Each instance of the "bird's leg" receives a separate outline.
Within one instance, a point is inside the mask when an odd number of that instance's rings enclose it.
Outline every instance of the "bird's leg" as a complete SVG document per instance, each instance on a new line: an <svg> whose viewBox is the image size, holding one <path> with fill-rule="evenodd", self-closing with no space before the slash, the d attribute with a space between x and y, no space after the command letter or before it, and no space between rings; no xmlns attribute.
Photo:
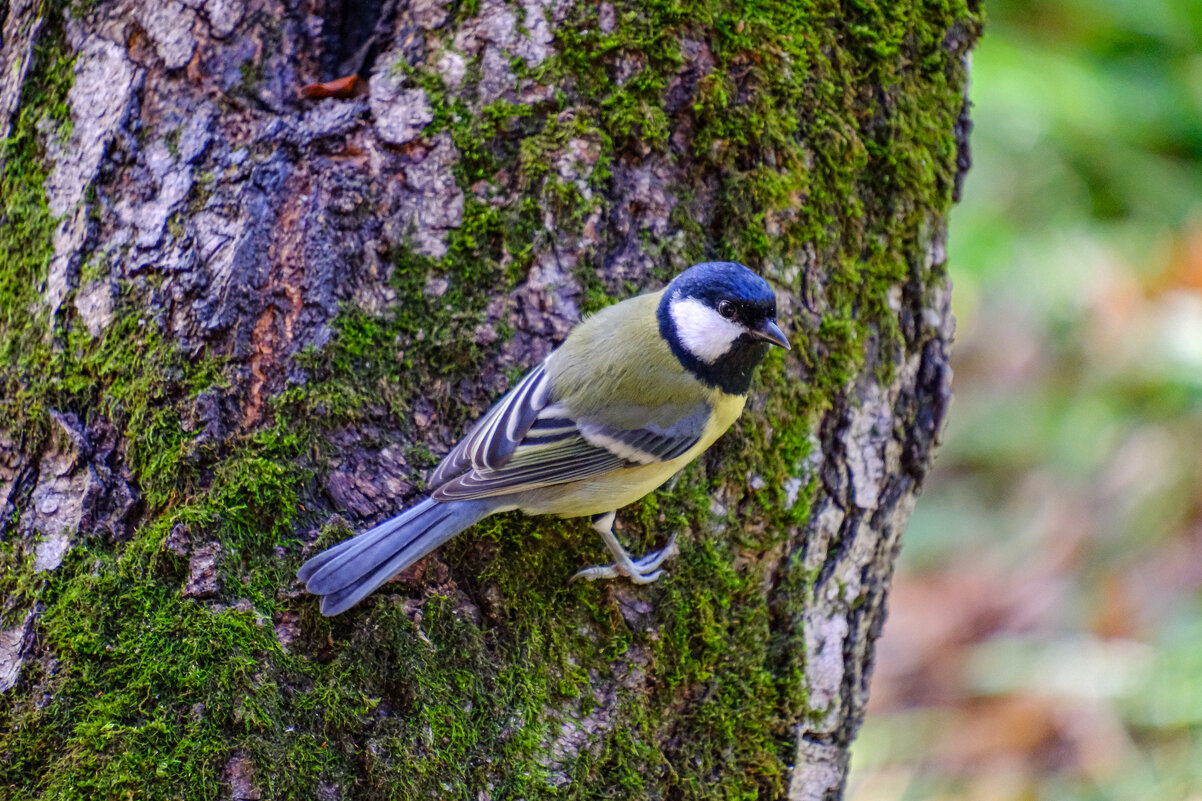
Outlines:
<svg viewBox="0 0 1202 801"><path fill-rule="evenodd" d="M582 579L592 580L625 576L635 583L641 584L653 582L663 574L659 567L664 561L679 552L676 543L676 534L674 533L665 547L634 560L617 539L613 532L615 512L611 512L592 517L592 527L599 533L616 561L612 564L585 568L574 575L573 579Z"/></svg>

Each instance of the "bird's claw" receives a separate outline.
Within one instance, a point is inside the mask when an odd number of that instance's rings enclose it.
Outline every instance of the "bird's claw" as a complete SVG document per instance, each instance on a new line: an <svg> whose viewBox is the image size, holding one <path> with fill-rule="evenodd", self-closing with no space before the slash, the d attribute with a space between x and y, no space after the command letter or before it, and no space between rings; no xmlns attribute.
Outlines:
<svg viewBox="0 0 1202 801"><path fill-rule="evenodd" d="M600 579L611 579L625 576L637 584L646 584L655 581L663 574L664 570L657 570L647 573L641 573L635 572L630 574L624 573L618 565L612 564L593 566L581 570L572 576L571 581L579 579L594 581Z"/></svg>
<svg viewBox="0 0 1202 801"><path fill-rule="evenodd" d="M663 575L663 570L659 568L666 560L678 554L677 536L674 531L665 547L647 554L637 560L629 560L629 564L624 564L620 561L605 565L594 566L583 569L574 574L571 580L582 579L592 581L600 579L610 579L624 577L637 584L647 584L653 582Z"/></svg>

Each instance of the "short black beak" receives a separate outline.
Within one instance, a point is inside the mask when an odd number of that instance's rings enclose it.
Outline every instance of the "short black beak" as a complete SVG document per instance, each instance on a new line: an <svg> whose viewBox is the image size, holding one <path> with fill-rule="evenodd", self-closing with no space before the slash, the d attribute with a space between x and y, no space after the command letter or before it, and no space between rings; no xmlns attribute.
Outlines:
<svg viewBox="0 0 1202 801"><path fill-rule="evenodd" d="M753 336L765 340L770 343L785 348L787 351L791 349L790 345L784 334L773 319L766 319L758 329L750 331Z"/></svg>

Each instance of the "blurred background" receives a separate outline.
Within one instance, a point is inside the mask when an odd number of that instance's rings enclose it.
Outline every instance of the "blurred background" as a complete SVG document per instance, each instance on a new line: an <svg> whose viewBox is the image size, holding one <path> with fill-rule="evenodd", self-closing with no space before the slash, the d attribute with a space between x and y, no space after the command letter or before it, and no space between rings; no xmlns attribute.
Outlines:
<svg viewBox="0 0 1202 801"><path fill-rule="evenodd" d="M987 28L973 62L973 163L961 205L952 212L950 257L956 314L955 397L937 466L907 531L873 682L869 716L853 752L848 798L857 801L916 799L1123 799L1202 799L1202 3L1197 0L986 0Z"/></svg>

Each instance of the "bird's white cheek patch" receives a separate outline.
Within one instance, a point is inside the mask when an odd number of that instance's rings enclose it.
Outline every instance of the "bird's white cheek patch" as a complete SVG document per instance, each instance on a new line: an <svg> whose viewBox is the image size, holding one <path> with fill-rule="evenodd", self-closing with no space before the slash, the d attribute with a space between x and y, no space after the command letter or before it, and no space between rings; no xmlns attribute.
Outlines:
<svg viewBox="0 0 1202 801"><path fill-rule="evenodd" d="M745 330L742 326L719 315L716 311L695 298L689 298L672 302L670 311L681 344L691 353L704 363L712 363L729 351L733 343Z"/></svg>

